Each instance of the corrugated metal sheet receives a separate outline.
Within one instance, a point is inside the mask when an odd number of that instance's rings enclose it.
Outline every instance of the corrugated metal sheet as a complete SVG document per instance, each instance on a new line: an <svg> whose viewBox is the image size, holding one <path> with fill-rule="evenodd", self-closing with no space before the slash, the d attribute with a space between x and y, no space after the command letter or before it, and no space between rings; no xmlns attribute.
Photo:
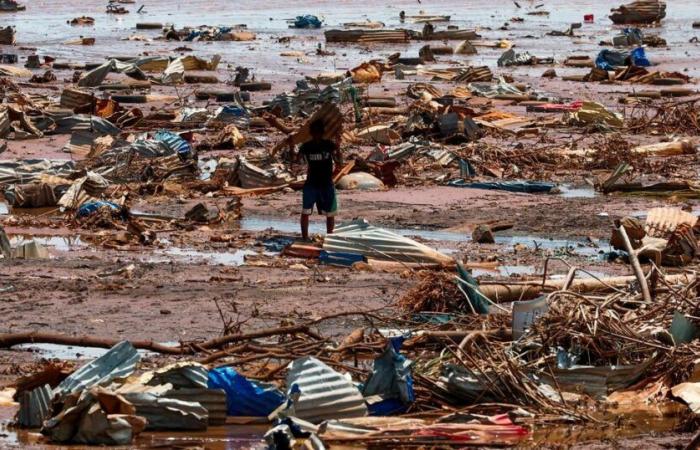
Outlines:
<svg viewBox="0 0 700 450"><path fill-rule="evenodd" d="M364 399L359 391L350 380L332 369L314 357L305 357L293 361L288 367L288 372L286 382L290 392L294 391L294 386L298 387L300 394L297 400L293 404L293 416L315 423L325 420L367 416L367 410Z"/></svg>
<svg viewBox="0 0 700 450"><path fill-rule="evenodd" d="M371 225L362 218L342 225L336 229L334 233L326 236L323 246L324 250L332 252L360 254L368 258L404 262L450 264L455 263L452 258L411 239Z"/></svg>
<svg viewBox="0 0 700 450"><path fill-rule="evenodd" d="M402 160L412 155L416 151L418 147L416 143L410 142L405 142L398 145L387 149L386 158L392 160Z"/></svg>
<svg viewBox="0 0 700 450"><path fill-rule="evenodd" d="M187 402L196 402L202 405L208 411L208 422L209 426L225 425L227 414L226 392L221 389L193 388L182 388L169 391L163 396L165 397Z"/></svg>
<svg viewBox="0 0 700 450"><path fill-rule="evenodd" d="M266 187L283 185L288 183L293 180L290 175L279 169L274 168L265 170L250 163L243 157L239 157L238 175L240 186L247 189L252 188Z"/></svg>
<svg viewBox="0 0 700 450"><path fill-rule="evenodd" d="M9 132L10 132L11 124L8 111L4 108L0 113L0 137L6 137Z"/></svg>
<svg viewBox="0 0 700 450"><path fill-rule="evenodd" d="M41 426L44 420L48 417L52 391L49 385L47 384L31 391L21 393L19 397L19 410L17 416L18 423L20 427L36 428Z"/></svg>
<svg viewBox="0 0 700 450"><path fill-rule="evenodd" d="M147 421L146 430L206 430L208 422L208 412L199 402L193 402L183 401L171 398L160 397L149 393L131 393L122 395L136 408L136 415L146 418Z"/></svg>
<svg viewBox="0 0 700 450"><path fill-rule="evenodd" d="M470 67L463 69L455 76L454 81L465 82L490 82L493 78L493 74L491 70L486 66L480 66L478 67Z"/></svg>
<svg viewBox="0 0 700 450"><path fill-rule="evenodd" d="M63 108L67 108L72 110L78 107L83 106L87 104L92 104L94 97L91 93L76 89L67 88L62 91L60 99L60 106Z"/></svg>
<svg viewBox="0 0 700 450"><path fill-rule="evenodd" d="M136 365L140 360L140 356L130 342L126 341L122 341L114 346L105 354L74 372L55 388L54 393L63 395L83 390L93 386L106 384L116 379L125 378L130 375L135 371Z"/></svg>
<svg viewBox="0 0 700 450"><path fill-rule="evenodd" d="M208 372L207 368L200 364L195 362L188 361L169 365L152 372L148 372L141 377L141 383L153 386L169 383L176 389L185 388L207 388L208 378Z"/></svg>
<svg viewBox="0 0 700 450"><path fill-rule="evenodd" d="M493 376L491 381L485 374L473 372L467 368L462 366L451 364L446 364L442 370L442 374L438 381L438 386L448 392L456 399L468 402L472 402L478 399L482 401L490 401L498 399L493 396L493 392L501 388L498 378Z"/></svg>
<svg viewBox="0 0 700 450"><path fill-rule="evenodd" d="M75 162L65 160L29 159L27 160L15 160L11 161L5 160L0 161L0 184L23 184L38 181L45 175L51 175L59 177L66 177L75 171Z"/></svg>
<svg viewBox="0 0 700 450"><path fill-rule="evenodd" d="M680 224L686 224L692 227L697 223L698 217L691 213L682 210L678 208L668 207L660 207L649 210L645 223L645 230L648 236L653 237L667 239L675 230Z"/></svg>
<svg viewBox="0 0 700 450"><path fill-rule="evenodd" d="M650 365L653 359L651 358L642 364L623 366L577 366L567 369L553 368L553 374L557 381L551 379L550 375L546 373L541 374L543 381L553 386L557 386L564 391L575 392L581 390L589 395L600 397L632 385L644 374L644 370Z"/></svg>
<svg viewBox="0 0 700 450"><path fill-rule="evenodd" d="M326 42L408 42L409 38L409 34L407 30L329 30L324 33Z"/></svg>
<svg viewBox="0 0 700 450"><path fill-rule="evenodd" d="M69 141L66 145L63 150L68 153L74 156L79 156L83 157L88 155L92 149L92 145L95 139L100 136L99 134L84 130L79 130L72 133Z"/></svg>

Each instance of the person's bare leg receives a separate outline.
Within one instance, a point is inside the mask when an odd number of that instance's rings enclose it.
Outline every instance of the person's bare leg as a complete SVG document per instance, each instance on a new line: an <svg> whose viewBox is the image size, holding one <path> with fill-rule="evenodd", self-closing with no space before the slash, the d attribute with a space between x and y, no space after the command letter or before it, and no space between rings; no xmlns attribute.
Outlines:
<svg viewBox="0 0 700 450"><path fill-rule="evenodd" d="M300 221L301 227L301 231L303 240L308 240L309 238L309 232L308 234L309 226L309 215L307 214L303 214L302 212Z"/></svg>
<svg viewBox="0 0 700 450"><path fill-rule="evenodd" d="M334 230L335 220L336 219L332 216L327 216L326 220L326 224L327 234L332 234Z"/></svg>

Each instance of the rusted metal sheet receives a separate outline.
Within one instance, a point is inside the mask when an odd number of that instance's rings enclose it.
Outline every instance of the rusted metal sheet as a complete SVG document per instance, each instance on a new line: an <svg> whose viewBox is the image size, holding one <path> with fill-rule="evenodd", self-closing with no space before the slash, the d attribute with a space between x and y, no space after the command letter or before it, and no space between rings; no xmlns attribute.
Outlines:
<svg viewBox="0 0 700 450"><path fill-rule="evenodd" d="M454 259L416 241L381 228L375 227L371 225L362 218L342 225L336 229L334 233L326 236L323 246L324 250L334 252L360 254L372 259L416 263L454 264Z"/></svg>
<svg viewBox="0 0 700 450"><path fill-rule="evenodd" d="M60 106L63 108L67 108L73 110L79 107L91 104L94 102L94 97L91 93L76 89L68 88L63 90L60 99Z"/></svg>
<svg viewBox="0 0 700 450"><path fill-rule="evenodd" d="M455 76L454 81L465 82L481 82L479 81L487 82L493 80L493 74L491 70L486 66L480 66L476 67L470 67L460 70L460 73Z"/></svg>
<svg viewBox="0 0 700 450"><path fill-rule="evenodd" d="M682 210L678 208L666 207L661 207L649 210L645 223L645 230L648 236L667 239L676 229L680 224L686 224L693 228L697 222L698 218L693 214Z"/></svg>
<svg viewBox="0 0 700 450"><path fill-rule="evenodd" d="M326 42L409 42L409 34L407 30L329 30L324 33Z"/></svg>
<svg viewBox="0 0 700 450"><path fill-rule="evenodd" d="M286 382L289 390L288 395L294 396L297 389L300 394L293 402L293 416L314 423L318 423L324 420L367 416L367 410L363 396L350 380L314 357L304 357L290 363Z"/></svg>

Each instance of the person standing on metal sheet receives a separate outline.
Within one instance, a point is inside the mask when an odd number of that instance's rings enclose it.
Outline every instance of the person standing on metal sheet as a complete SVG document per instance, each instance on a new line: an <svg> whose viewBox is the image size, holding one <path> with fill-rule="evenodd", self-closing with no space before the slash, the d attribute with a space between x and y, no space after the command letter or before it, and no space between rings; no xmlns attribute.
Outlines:
<svg viewBox="0 0 700 450"><path fill-rule="evenodd" d="M297 156L304 158L308 167L306 181L303 188L301 220L300 218L302 238L308 240L309 218L313 211L315 205L319 213L326 216L326 229L328 234L333 233L335 222L335 216L338 210L338 203L333 180L334 161L341 165L341 155L338 143L324 139L325 123L321 118L310 123L309 131L312 139L301 145Z"/></svg>

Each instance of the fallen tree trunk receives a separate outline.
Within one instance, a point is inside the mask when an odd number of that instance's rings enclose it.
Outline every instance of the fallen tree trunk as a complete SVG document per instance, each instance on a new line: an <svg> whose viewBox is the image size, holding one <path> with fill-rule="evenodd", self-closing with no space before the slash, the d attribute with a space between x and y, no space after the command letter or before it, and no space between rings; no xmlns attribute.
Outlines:
<svg viewBox="0 0 700 450"><path fill-rule="evenodd" d="M481 284L479 288L481 293L495 303L501 303L533 299L544 293L563 289L566 279L560 280L548 280L544 283L536 281L523 283ZM622 288L637 280L637 276L619 276L598 279L590 278L573 280L568 290L582 294L596 292L610 292L611 288ZM695 276L691 274L673 274L665 278L668 283L673 284L684 282L688 283L694 281Z"/></svg>
<svg viewBox="0 0 700 450"><path fill-rule="evenodd" d="M265 329L248 333L243 333L227 335L201 342L182 343L178 346L169 346L150 341L130 341L135 348L152 351L157 353L177 355L194 354L200 351L220 348L228 344L277 335L294 334L300 333L308 335L316 339L322 339L322 337L310 330L308 324L304 324L270 329ZM110 348L124 339L119 340L86 336L70 336L54 333L28 332L30 333L6 333L0 334L0 348L9 348L15 345L45 343L52 344L104 348Z"/></svg>

